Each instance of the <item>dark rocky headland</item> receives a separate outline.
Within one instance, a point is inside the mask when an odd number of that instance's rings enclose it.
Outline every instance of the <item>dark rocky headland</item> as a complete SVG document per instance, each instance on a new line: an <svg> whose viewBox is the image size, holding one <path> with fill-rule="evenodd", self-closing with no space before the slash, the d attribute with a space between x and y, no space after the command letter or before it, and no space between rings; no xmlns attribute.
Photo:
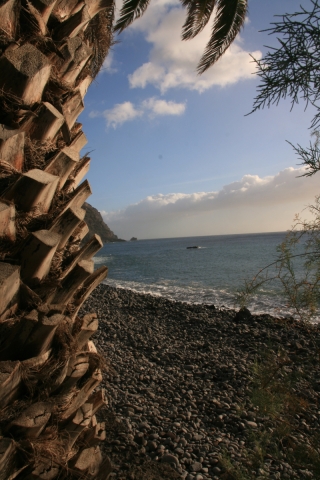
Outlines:
<svg viewBox="0 0 320 480"><path fill-rule="evenodd" d="M114 233L104 221L99 211L91 205L89 203L85 202L82 207L86 211L85 218L85 222L87 223L89 230L86 236L84 237L83 242L84 243L90 239L94 234L98 234L100 236L103 243L118 242L123 242L124 240L118 238Z"/></svg>
<svg viewBox="0 0 320 480"><path fill-rule="evenodd" d="M107 427L106 451L114 465L114 472L110 478L139 480L182 479L192 480L225 479L235 480L258 479L320 479L320 404L320 342L320 327L300 324L290 319L277 319L267 315L252 315L247 311L237 315L235 311L216 309L212 306L186 304L100 285L86 302L84 311L97 313L100 324L95 340L98 349L110 364L105 375L105 387L109 403L102 415Z"/></svg>

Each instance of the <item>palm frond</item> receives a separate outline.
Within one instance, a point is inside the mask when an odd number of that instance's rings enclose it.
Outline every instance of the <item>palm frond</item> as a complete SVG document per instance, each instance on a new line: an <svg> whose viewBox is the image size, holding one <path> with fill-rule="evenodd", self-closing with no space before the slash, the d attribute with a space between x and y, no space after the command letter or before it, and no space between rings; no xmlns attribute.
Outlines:
<svg viewBox="0 0 320 480"><path fill-rule="evenodd" d="M182 2L183 6L187 7L188 12L186 20L182 28L182 39L187 40L195 37L199 33L201 32L208 22L215 6L217 0L183 0Z"/></svg>
<svg viewBox="0 0 320 480"><path fill-rule="evenodd" d="M240 30L244 22L247 10L248 0L180 0L182 4L187 10L187 17L182 29L182 39L187 40L193 38L202 31L208 22L216 7L215 16L212 29L212 34L197 68L200 74L204 72L214 63L220 58L233 41ZM115 31L121 32L133 22L137 18L143 15L151 0L124 0L123 6L120 13L120 17L114 28Z"/></svg>
<svg viewBox="0 0 320 480"><path fill-rule="evenodd" d="M247 10L247 6L248 0L220 0L218 5L215 19L213 24L211 37L207 45L204 53L198 65L197 69L199 74L203 73L220 58L233 41L240 30L244 22Z"/></svg>
<svg viewBox="0 0 320 480"><path fill-rule="evenodd" d="M127 27L136 19L140 17L144 13L148 6L151 0L125 0L121 9L120 17L116 24L114 28L115 31L121 32Z"/></svg>

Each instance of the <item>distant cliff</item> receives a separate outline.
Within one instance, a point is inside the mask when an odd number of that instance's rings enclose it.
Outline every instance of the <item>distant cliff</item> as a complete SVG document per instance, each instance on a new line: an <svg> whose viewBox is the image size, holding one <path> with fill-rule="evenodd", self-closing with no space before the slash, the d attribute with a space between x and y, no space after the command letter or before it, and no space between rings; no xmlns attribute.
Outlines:
<svg viewBox="0 0 320 480"><path fill-rule="evenodd" d="M85 221L89 228L89 232L86 236L83 241L87 240L96 233L101 237L103 243L123 241L125 240L120 239L115 235L104 221L101 215L98 210L87 203L84 203L83 207L86 212L85 217Z"/></svg>

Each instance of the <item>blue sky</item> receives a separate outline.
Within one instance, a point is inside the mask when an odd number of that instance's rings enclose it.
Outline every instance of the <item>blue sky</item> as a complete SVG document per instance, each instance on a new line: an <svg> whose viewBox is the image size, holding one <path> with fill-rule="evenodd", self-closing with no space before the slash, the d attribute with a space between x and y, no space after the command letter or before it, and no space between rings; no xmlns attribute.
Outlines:
<svg viewBox="0 0 320 480"><path fill-rule="evenodd" d="M110 228L121 238L151 238L286 230L291 224L294 215L310 203L318 192L317 177L298 179L297 159L287 140L305 145L311 140L309 127L313 112L309 108L305 113L303 104L296 106L290 113L290 101L283 101L278 106L245 116L251 110L257 84L250 52L259 59L266 51L265 45L276 45L276 39L258 31L269 27L274 15L297 10L302 0L249 0L249 16L240 36L220 61L200 78L195 72L196 66L210 33L210 24L197 39L182 43L179 37L184 14L177 0L152 0L145 15L119 36L105 62L104 68L90 87L85 98L85 110L80 117L88 142L84 150L91 152L91 167L88 178L94 192L89 201L102 212ZM303 0L302 4L308 4L310 0Z"/></svg>

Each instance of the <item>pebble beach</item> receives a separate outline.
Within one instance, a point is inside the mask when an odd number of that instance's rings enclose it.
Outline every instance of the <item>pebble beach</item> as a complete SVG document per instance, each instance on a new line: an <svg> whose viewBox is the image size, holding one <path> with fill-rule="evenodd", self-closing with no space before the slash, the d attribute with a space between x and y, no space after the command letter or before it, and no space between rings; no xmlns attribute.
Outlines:
<svg viewBox="0 0 320 480"><path fill-rule="evenodd" d="M85 303L82 313L96 312L99 319L99 329L93 338L97 348L108 363L103 384L109 404L102 412L100 420L106 423L107 437L103 448L113 464L113 472L109 477L118 480L157 480L280 479L295 479L320 478L319 452L320 398L320 328L316 325L305 325L290 319L279 319L266 315L252 315L246 310L239 312L233 310L217 309L212 305L200 305L171 301L161 297L139 294L132 291L100 285Z"/></svg>

